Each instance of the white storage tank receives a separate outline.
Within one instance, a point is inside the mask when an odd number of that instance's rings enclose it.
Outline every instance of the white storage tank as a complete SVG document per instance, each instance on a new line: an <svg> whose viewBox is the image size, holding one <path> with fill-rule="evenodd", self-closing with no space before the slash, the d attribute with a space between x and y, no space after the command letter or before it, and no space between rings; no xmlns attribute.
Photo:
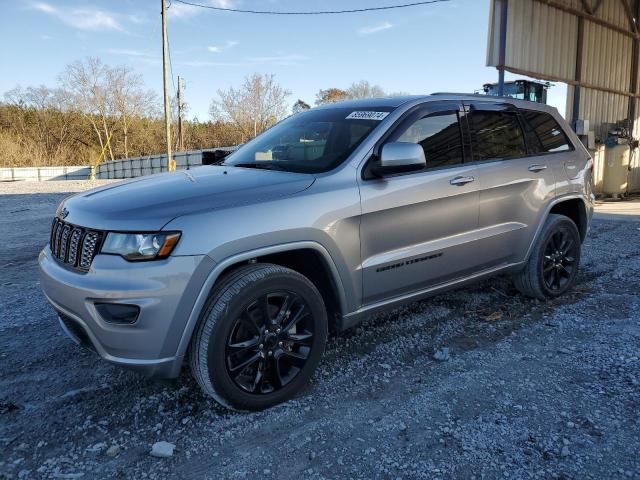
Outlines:
<svg viewBox="0 0 640 480"><path fill-rule="evenodd" d="M605 160L603 180L603 185L602 189L604 194L616 197L620 196L626 193L628 189L628 178L630 159L630 149L629 145L614 145L616 146L607 147L605 151Z"/></svg>

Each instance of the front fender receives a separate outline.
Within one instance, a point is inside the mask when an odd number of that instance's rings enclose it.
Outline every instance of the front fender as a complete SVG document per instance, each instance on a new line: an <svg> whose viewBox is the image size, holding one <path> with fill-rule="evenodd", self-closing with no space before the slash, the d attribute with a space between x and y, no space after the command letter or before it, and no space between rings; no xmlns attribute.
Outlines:
<svg viewBox="0 0 640 480"><path fill-rule="evenodd" d="M182 362L187 352L191 338L200 319L210 293L222 273L231 266L248 261L254 258L267 255L302 249L311 249L319 253L326 263L335 283L340 308L342 312L350 312L348 305L342 280L338 272L336 265L327 249L319 243L310 241L302 241L270 246L243 252L228 257L221 261L217 262L206 278L197 297L182 334L176 354L178 369Z"/></svg>

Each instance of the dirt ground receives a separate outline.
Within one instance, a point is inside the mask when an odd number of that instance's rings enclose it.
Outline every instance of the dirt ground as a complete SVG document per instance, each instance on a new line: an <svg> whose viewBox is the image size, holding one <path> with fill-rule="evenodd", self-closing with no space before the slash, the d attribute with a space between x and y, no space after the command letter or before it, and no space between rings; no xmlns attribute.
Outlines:
<svg viewBox="0 0 640 480"><path fill-rule="evenodd" d="M584 246L582 268L577 288L569 295L548 304L520 297L507 278L498 278L373 317L356 329L331 340L318 371L308 389L295 400L261 413L230 413L203 396L187 371L177 381L153 381L110 365L66 339L39 288L36 256L47 240L54 209L67 193L87 188L85 182L0 183L0 214L3 236L0 249L0 478L112 478L121 479L252 478L471 479L492 478L621 479L640 477L640 217L626 215L622 222L615 213L595 220ZM151 446L161 440L177 445L172 458L150 457Z"/></svg>

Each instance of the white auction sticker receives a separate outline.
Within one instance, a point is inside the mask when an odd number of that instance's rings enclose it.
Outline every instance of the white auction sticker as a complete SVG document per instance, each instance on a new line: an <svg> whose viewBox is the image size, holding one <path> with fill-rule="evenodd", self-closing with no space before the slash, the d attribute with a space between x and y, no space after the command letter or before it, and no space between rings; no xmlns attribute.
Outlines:
<svg viewBox="0 0 640 480"><path fill-rule="evenodd" d="M371 120L375 120L379 121L383 120L387 116L388 116L390 112L365 111L364 111L354 111L345 118L348 119Z"/></svg>

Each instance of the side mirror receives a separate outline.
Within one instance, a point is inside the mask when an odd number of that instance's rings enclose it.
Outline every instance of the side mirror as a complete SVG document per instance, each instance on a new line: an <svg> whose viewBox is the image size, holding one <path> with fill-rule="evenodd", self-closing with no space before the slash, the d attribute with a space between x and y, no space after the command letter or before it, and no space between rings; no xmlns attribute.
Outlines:
<svg viewBox="0 0 640 480"><path fill-rule="evenodd" d="M379 160L375 162L372 168L372 173L379 177L400 173L420 170L426 167L426 161L423 148L418 144L406 142L396 142L383 145L380 154Z"/></svg>

